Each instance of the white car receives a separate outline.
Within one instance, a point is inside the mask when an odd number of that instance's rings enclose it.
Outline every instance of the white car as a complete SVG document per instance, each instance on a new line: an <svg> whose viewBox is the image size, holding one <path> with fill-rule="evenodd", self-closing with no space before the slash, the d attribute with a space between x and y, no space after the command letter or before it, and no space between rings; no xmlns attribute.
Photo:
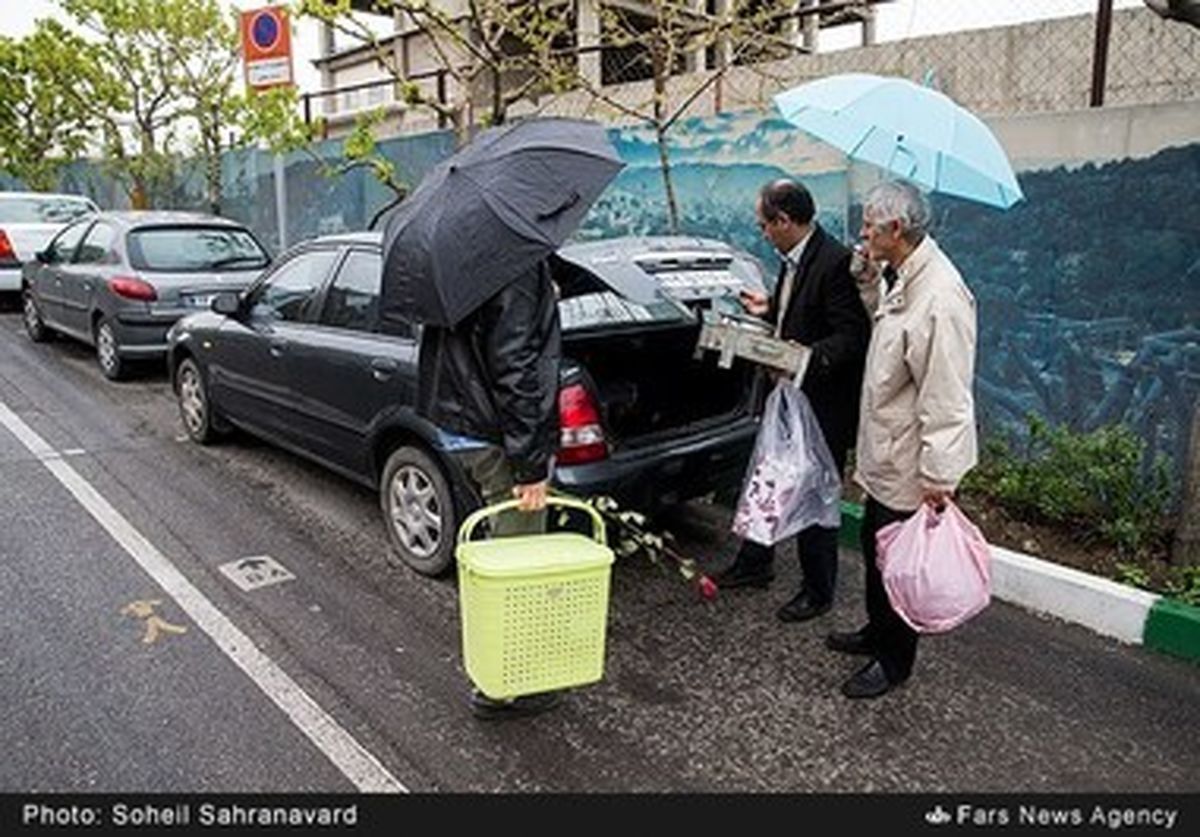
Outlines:
<svg viewBox="0 0 1200 837"><path fill-rule="evenodd" d="M20 192L0 192L0 292L18 292L21 288L21 268L23 262L32 261L36 253L44 248L59 230L72 221L84 215L100 211L94 202L83 196L67 194Z"/></svg>

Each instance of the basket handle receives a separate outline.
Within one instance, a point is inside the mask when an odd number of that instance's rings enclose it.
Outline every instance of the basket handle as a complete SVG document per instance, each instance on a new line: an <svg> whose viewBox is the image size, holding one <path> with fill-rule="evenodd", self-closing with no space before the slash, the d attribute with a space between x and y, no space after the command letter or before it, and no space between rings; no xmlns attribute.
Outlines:
<svg viewBox="0 0 1200 837"><path fill-rule="evenodd" d="M458 543L462 544L468 542L476 526L483 520L498 514L518 507L520 501L514 499L503 501L477 510L467 517L459 528ZM590 514L593 525L593 538L602 545L606 544L605 526L602 517L591 505L577 499L560 495L549 495L546 499L547 506L554 505L573 508Z"/></svg>

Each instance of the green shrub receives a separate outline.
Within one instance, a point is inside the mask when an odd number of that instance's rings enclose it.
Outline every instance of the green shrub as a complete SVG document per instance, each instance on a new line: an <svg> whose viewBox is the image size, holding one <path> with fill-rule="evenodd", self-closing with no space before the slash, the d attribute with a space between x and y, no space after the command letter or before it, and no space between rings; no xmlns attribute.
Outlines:
<svg viewBox="0 0 1200 837"><path fill-rule="evenodd" d="M968 477L965 488L992 497L1014 517L1021 520L1066 525L1116 547L1122 558L1143 555L1165 532L1164 522L1171 496L1170 468L1165 456L1145 463L1144 444L1128 427L1117 425L1079 433L1065 426L1053 427L1037 416L1030 416L1024 450L1015 452L1004 440L993 439L985 446L979 467Z"/></svg>
<svg viewBox="0 0 1200 837"><path fill-rule="evenodd" d="M1200 566L1180 566L1172 569L1172 576L1168 580L1166 586L1166 594L1172 598L1194 606L1200 606Z"/></svg>

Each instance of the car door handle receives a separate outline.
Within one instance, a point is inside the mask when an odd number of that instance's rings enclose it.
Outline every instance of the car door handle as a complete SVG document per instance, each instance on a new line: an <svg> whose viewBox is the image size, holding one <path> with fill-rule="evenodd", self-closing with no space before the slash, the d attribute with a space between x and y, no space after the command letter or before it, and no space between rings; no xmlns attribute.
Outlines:
<svg viewBox="0 0 1200 837"><path fill-rule="evenodd" d="M269 348L269 352L272 357L278 358L283 356L287 347L287 341L282 339L275 339L270 341Z"/></svg>
<svg viewBox="0 0 1200 837"><path fill-rule="evenodd" d="M374 358L371 362L372 374L377 380L384 381L391 377L399 368L399 364L395 361L389 358Z"/></svg>

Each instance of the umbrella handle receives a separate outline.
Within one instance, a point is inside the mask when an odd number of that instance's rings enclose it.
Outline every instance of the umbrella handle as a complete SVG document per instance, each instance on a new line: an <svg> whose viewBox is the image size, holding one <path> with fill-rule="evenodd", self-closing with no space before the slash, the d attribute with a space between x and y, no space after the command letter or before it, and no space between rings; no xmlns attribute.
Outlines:
<svg viewBox="0 0 1200 837"><path fill-rule="evenodd" d="M564 201L561 205L549 211L538 213L535 218L540 221L548 220L562 213L577 204L581 199L581 195L574 190Z"/></svg>

